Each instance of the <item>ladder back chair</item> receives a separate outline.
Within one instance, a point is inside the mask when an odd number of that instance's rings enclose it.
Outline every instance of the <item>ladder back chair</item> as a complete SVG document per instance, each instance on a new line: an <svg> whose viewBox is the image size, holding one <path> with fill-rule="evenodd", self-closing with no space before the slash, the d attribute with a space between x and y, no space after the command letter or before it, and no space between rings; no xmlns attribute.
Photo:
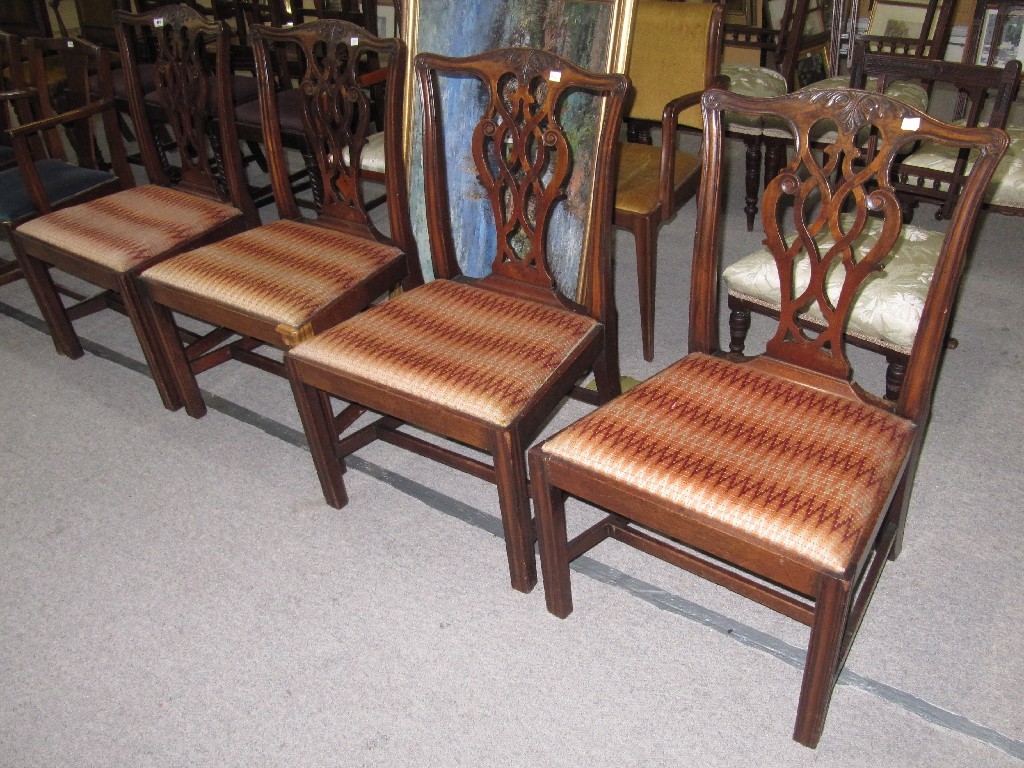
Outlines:
<svg viewBox="0 0 1024 768"><path fill-rule="evenodd" d="M1006 147L1007 135L998 129L952 127L881 94L843 90L798 93L763 101L715 91L705 94L704 179L699 193L686 357L531 450L530 460L547 606L554 615L565 618L572 610L569 562L610 536L811 626L794 739L812 748L819 742L831 693L886 560L898 555L919 450L928 418L949 313L961 276L984 189ZM907 144L923 140L977 148L980 153L948 226L900 399L893 403L866 393L855 381L842 333L857 289L881 270L902 229L902 209L889 178ZM719 346L718 267L722 229L723 111L775 117L790 122L796 141L796 155L765 190L761 208L765 239L787 290L779 323L763 354L749 359L722 353ZM565 506L567 493L607 511L609 515L568 542ZM820 333L808 333L797 319L813 303L828 317ZM822 120L836 125L837 141L822 154L812 139ZM792 278L799 260L810 260L814 278L804 287ZM866 158L856 137L867 128L878 138L874 155ZM843 274L838 292L825 285L830 266Z"/></svg>
<svg viewBox="0 0 1024 768"><path fill-rule="evenodd" d="M423 106L425 196L432 263L438 279L391 299L290 350L286 360L303 424L327 503L339 508L348 503L343 480L345 456L378 438L405 447L497 485L512 586L527 593L536 584L535 541L525 464L525 450L562 398L593 368L601 397L608 399L619 391L609 251L615 154L628 80L625 76L591 73L548 51L508 48L461 59L422 54L414 62ZM453 224L490 229L494 254L491 274L478 280L462 278L453 245ZM554 216L578 216L578 267L558 281L551 253L570 238L552 236ZM441 83L479 84L480 99L469 99L470 113L442 113ZM456 452L400 429L407 422L491 455L493 464ZM472 148L471 190L449 199L449 167L461 168L462 151ZM371 424L339 439L339 433L367 410L383 415ZM564 203L572 187L580 191L575 213ZM335 417L331 395L350 404ZM462 205L475 196L480 206Z"/></svg>
<svg viewBox="0 0 1024 768"><path fill-rule="evenodd" d="M648 0L637 7L628 73L635 92L626 120L660 124L663 144L625 142L620 145L615 197L614 225L631 230L635 241L643 357L650 362L653 358L658 234L661 224L673 216L695 193L700 179L700 155L675 150L678 125L699 129L699 97L705 89L717 84L722 47L721 34L723 7L720 3L673 2L668 0ZM692 42L682 48L678 43L683 40Z"/></svg>
<svg viewBox="0 0 1024 768"><path fill-rule="evenodd" d="M886 398L897 400L943 239L942 233L908 224L915 207L922 200L937 204L936 217L949 218L966 177L968 152L959 157L957 148L944 144L924 144L895 165L891 182L900 197L906 225L890 255L885 272L866 284L853 302L847 327L847 343L886 356ZM899 83L917 87L939 83L968 99L967 125L976 126L985 107L991 108L989 124L1002 129L1020 79L1020 62L1009 62L1004 69L898 55L867 52L865 43L858 42L854 49L850 85L895 97ZM722 274L728 291L732 353L742 354L753 313L777 318L781 302L778 276L770 249L762 248L729 266ZM816 329L823 320L822 313L813 306L799 319L807 328ZM961 115L953 112L954 98L943 100L951 109L944 115L932 115L952 121ZM949 346L956 347L956 339L949 339ZM838 273L829 280L839 280Z"/></svg>
<svg viewBox="0 0 1024 768"><path fill-rule="evenodd" d="M228 41L225 26L206 22L195 10L175 4L141 14L117 13L116 20L122 62L126 70L132 114L150 183L42 216L20 226L14 236L15 251L59 353L75 359L84 353L71 321L87 312L109 307L127 311L165 406L176 410L182 403L177 391L163 384L172 379L153 337L152 313L145 304L139 276L144 269L172 255L232 235L259 222L245 188L231 113L230 71L227 65ZM155 88L174 136L180 169L173 177L162 164L143 98L131 33L151 35L155 44ZM101 288L101 293L69 309L62 305L46 266L55 266ZM227 118L216 120L220 135L214 135L215 111Z"/></svg>
<svg viewBox="0 0 1024 768"><path fill-rule="evenodd" d="M202 417L206 409L195 375L229 359L239 360L284 376L281 360L255 351L264 345L284 350L352 316L395 288L411 288L422 283L419 260L411 233L401 141L406 46L398 39L380 40L349 22L324 20L284 29L256 26L252 30L266 143L280 219L202 248L168 259L141 274L153 307L155 324L188 414ZM395 67L387 92L389 220L391 236L382 234L368 214L358 159L367 142L370 104L358 78L361 61L370 56L388 56ZM270 60L282 52L303 71L295 91L302 95L303 140L313 152L321 202L316 219L301 218L290 179ZM185 348L171 310L211 323L214 328Z"/></svg>

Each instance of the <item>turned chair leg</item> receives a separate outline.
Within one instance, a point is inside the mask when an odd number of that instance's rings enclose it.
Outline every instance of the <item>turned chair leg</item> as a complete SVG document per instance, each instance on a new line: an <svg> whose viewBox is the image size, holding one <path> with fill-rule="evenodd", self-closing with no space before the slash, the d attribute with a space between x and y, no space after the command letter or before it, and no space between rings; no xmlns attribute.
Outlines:
<svg viewBox="0 0 1024 768"><path fill-rule="evenodd" d="M762 136L757 136L748 135L743 138L746 150L745 157L745 203L744 210L746 214L748 232L753 230L756 216L758 209L757 205L760 195L760 179L762 156Z"/></svg>
<svg viewBox="0 0 1024 768"><path fill-rule="evenodd" d="M751 324L751 315L750 311L743 309L733 309L730 313L729 321L730 335L730 352L738 355L742 355L745 347L745 339L750 328Z"/></svg>
<svg viewBox="0 0 1024 768"><path fill-rule="evenodd" d="M893 401L898 401L907 369L907 359L903 356L897 357L892 355L888 360L885 377L885 399Z"/></svg>

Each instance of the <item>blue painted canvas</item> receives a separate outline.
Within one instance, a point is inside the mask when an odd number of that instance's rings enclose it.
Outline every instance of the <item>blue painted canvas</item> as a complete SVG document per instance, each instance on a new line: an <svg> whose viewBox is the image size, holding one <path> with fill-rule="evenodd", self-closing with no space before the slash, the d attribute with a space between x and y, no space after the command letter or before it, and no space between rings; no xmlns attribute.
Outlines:
<svg viewBox="0 0 1024 768"><path fill-rule="evenodd" d="M427 51L452 56L463 56L497 48L523 46L546 48L589 70L607 71L615 3L590 0L477 0L461 4L446 0L420 0L417 19L417 52ZM441 82L442 104L447 152L453 239L460 266L466 276L481 277L489 273L496 249L493 214L478 182L468 141L473 132L468 120L479 115L484 93L476 82L449 78ZM577 296L578 271L593 179L593 153L574 154L570 197L556 209L549 236L550 265L561 290L569 296ZM432 275L423 198L422 145L417 94L411 139L410 200L413 227L426 275ZM570 135L586 135L592 111L588 96L577 95L568 97L561 121Z"/></svg>

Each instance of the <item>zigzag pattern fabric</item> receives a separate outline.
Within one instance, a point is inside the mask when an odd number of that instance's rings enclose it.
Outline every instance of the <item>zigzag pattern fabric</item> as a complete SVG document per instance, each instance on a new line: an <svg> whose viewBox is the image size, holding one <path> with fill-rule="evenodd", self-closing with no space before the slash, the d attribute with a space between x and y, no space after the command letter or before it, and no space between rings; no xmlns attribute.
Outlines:
<svg viewBox="0 0 1024 768"><path fill-rule="evenodd" d="M508 426L565 363L574 359L599 332L599 324L591 318L570 311L504 296L487 290L446 280L437 280L378 305L292 349L292 357L355 379L381 383L393 390L451 408L493 425Z"/></svg>
<svg viewBox="0 0 1024 768"><path fill-rule="evenodd" d="M71 250L78 256L119 272L127 272L150 259L207 233L217 226L243 214L232 205L205 199L169 188L153 185L144 185L45 215L21 226L19 232L23 235L57 247Z"/></svg>
<svg viewBox="0 0 1024 768"><path fill-rule="evenodd" d="M177 256L145 271L145 282L167 286L286 327L281 329L291 340L299 335L302 327L322 309L349 289L404 257L400 249L365 238L283 219Z"/></svg>
<svg viewBox="0 0 1024 768"><path fill-rule="evenodd" d="M838 573L845 570L874 526L914 439L915 426L906 420L854 400L805 387L747 366L703 354L693 354L546 441L544 453L691 510L694 515L714 521L739 538L775 544L784 556L812 562Z"/></svg>

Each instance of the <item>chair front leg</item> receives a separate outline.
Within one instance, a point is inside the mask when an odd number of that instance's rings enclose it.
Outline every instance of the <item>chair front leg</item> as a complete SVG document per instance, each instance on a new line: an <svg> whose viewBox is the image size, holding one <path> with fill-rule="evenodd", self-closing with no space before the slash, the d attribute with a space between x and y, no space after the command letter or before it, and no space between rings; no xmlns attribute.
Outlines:
<svg viewBox="0 0 1024 768"><path fill-rule="evenodd" d="M166 362L168 375L179 393L187 414L194 418L201 418L206 414L207 408L196 378L190 364L172 312L169 308L150 302L151 320L155 339Z"/></svg>
<svg viewBox="0 0 1024 768"><path fill-rule="evenodd" d="M492 455L496 472L496 480L512 587L520 592L529 593L537 583L534 528L531 517L530 502L524 450L519 436L510 430L497 430L491 436Z"/></svg>
<svg viewBox="0 0 1024 768"><path fill-rule="evenodd" d="M326 502L334 508L341 509L348 503L348 499L343 478L346 466L338 451L338 433L329 394L304 383L293 362L286 356L286 364L288 376L306 437Z"/></svg>
<svg viewBox="0 0 1024 768"><path fill-rule="evenodd" d="M180 409L183 403L170 366L157 337L153 321L153 314L143 296L143 289L137 277L129 274L121 274L118 278L118 290L161 398L164 405L168 410L174 411Z"/></svg>
<svg viewBox="0 0 1024 768"><path fill-rule="evenodd" d="M27 254L20 245L16 236L12 241L16 257L22 274L27 282L46 323L57 352L72 359L80 358L84 353L83 348L60 297L56 286L45 263Z"/></svg>
<svg viewBox="0 0 1024 768"><path fill-rule="evenodd" d="M745 204L744 209L747 221L747 230L752 232L758 208L757 204L760 197L760 184L762 153L762 135L744 135L745 153Z"/></svg>
<svg viewBox="0 0 1024 768"><path fill-rule="evenodd" d="M846 627L851 607L852 595L851 584L841 579L822 575L805 665L797 716L793 737L798 742L810 748L816 747L821 735L834 686L840 671L839 666Z"/></svg>
<svg viewBox="0 0 1024 768"><path fill-rule="evenodd" d="M573 611L570 572L567 547L567 532L565 512L565 493L550 484L547 474L545 460L539 446L531 450L529 457L532 493L535 506L546 604L549 612L560 618L565 618Z"/></svg>

